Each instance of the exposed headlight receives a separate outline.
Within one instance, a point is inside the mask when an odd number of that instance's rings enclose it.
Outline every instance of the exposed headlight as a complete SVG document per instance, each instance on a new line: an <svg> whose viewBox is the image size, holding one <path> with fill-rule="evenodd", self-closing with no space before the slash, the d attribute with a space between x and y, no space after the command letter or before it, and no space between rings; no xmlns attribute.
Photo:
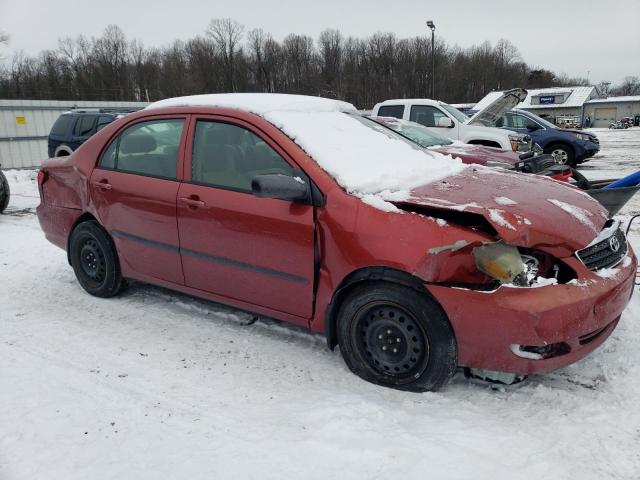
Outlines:
<svg viewBox="0 0 640 480"><path fill-rule="evenodd" d="M561 280L565 283L576 276L554 259L541 252L536 253L532 252L523 253L516 247L501 242L490 243L474 248L472 252L478 270L503 284L522 287L542 286L557 283Z"/></svg>
<svg viewBox="0 0 640 480"><path fill-rule="evenodd" d="M501 242L495 243L488 243L473 249L473 254L477 268L482 272L491 277L503 283L511 283L520 275L525 271L525 266L521 256L517 248L513 246L507 245Z"/></svg>
<svg viewBox="0 0 640 480"><path fill-rule="evenodd" d="M512 150L515 151L527 152L531 150L531 137L527 135L519 134L508 134L508 136Z"/></svg>

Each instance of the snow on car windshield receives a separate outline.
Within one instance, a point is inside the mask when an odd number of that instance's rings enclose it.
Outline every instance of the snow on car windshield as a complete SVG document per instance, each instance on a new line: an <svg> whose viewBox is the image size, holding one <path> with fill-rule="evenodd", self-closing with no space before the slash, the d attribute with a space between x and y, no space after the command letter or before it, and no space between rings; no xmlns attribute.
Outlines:
<svg viewBox="0 0 640 480"><path fill-rule="evenodd" d="M427 152L409 140L367 118L338 112L269 112L264 117L289 136L345 189L356 196L376 195L383 199L397 200L408 195L411 189L457 173L465 168L460 160L432 152Z"/></svg>
<svg viewBox="0 0 640 480"><path fill-rule="evenodd" d="M456 173L465 168L460 160L434 152L427 152L402 136L370 120L357 115L355 107L347 102L310 96L281 94L241 94L200 95L172 98L153 103L146 108L190 106L210 106L234 108L258 114L281 130L294 141L348 192L379 208L392 211L394 207L383 200L399 200L407 198L411 189L443 178Z"/></svg>

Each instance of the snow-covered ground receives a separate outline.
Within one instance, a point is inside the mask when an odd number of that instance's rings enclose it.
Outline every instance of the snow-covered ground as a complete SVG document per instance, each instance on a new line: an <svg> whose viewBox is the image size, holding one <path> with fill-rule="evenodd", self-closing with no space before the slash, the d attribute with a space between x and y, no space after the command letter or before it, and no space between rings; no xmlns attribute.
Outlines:
<svg viewBox="0 0 640 480"><path fill-rule="evenodd" d="M636 295L614 334L599 350L579 363L551 374L531 377L521 386L498 390L468 381L460 374L440 393L412 394L385 389L361 381L347 370L338 353L326 350L324 338L265 318L250 326L245 313L150 286L135 283L122 297L106 300L91 297L79 288L64 252L46 242L32 210L38 203L34 171L7 171L13 194L7 214L0 219L0 480L29 479L218 479L323 478L351 479L402 478L472 479L636 479L640 477L640 296ZM617 177L640 168L640 129L597 132L603 151L581 169L589 178ZM640 199L636 199L622 213L640 213ZM632 242L640 249L640 227L632 229Z"/></svg>

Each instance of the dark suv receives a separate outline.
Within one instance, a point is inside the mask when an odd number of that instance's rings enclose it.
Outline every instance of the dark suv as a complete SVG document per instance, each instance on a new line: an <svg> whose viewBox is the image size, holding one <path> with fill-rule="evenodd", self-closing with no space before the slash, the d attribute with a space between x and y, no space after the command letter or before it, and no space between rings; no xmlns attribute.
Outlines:
<svg viewBox="0 0 640 480"><path fill-rule="evenodd" d="M53 126L48 138L48 153L49 157L57 157L69 155L83 143L94 134L115 120L133 111L129 110L125 111L121 110L116 111L103 109L95 109L93 110L75 110L63 113L57 120Z"/></svg>

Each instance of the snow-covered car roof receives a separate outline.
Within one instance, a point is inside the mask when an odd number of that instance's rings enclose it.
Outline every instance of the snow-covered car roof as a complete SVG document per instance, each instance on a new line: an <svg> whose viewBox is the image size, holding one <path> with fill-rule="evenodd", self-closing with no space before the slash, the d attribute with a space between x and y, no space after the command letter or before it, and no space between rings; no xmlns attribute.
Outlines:
<svg viewBox="0 0 640 480"><path fill-rule="evenodd" d="M368 119L362 118L351 104L336 100L296 95L272 94L216 94L174 98L160 101L150 105L147 109L184 106L209 106L235 108L257 114L282 131L298 145L348 192L379 208L391 210L395 208L384 200L398 200L408 197L411 189L443 178L456 173L465 168L460 160L434 152L428 152L396 133Z"/></svg>
<svg viewBox="0 0 640 480"><path fill-rule="evenodd" d="M338 100L303 95L252 93L232 93L228 94L208 94L187 96L171 98L155 102L146 107L146 109L193 106L232 108L249 112L264 116L265 113L273 111L324 112L357 112L356 108L350 103Z"/></svg>

